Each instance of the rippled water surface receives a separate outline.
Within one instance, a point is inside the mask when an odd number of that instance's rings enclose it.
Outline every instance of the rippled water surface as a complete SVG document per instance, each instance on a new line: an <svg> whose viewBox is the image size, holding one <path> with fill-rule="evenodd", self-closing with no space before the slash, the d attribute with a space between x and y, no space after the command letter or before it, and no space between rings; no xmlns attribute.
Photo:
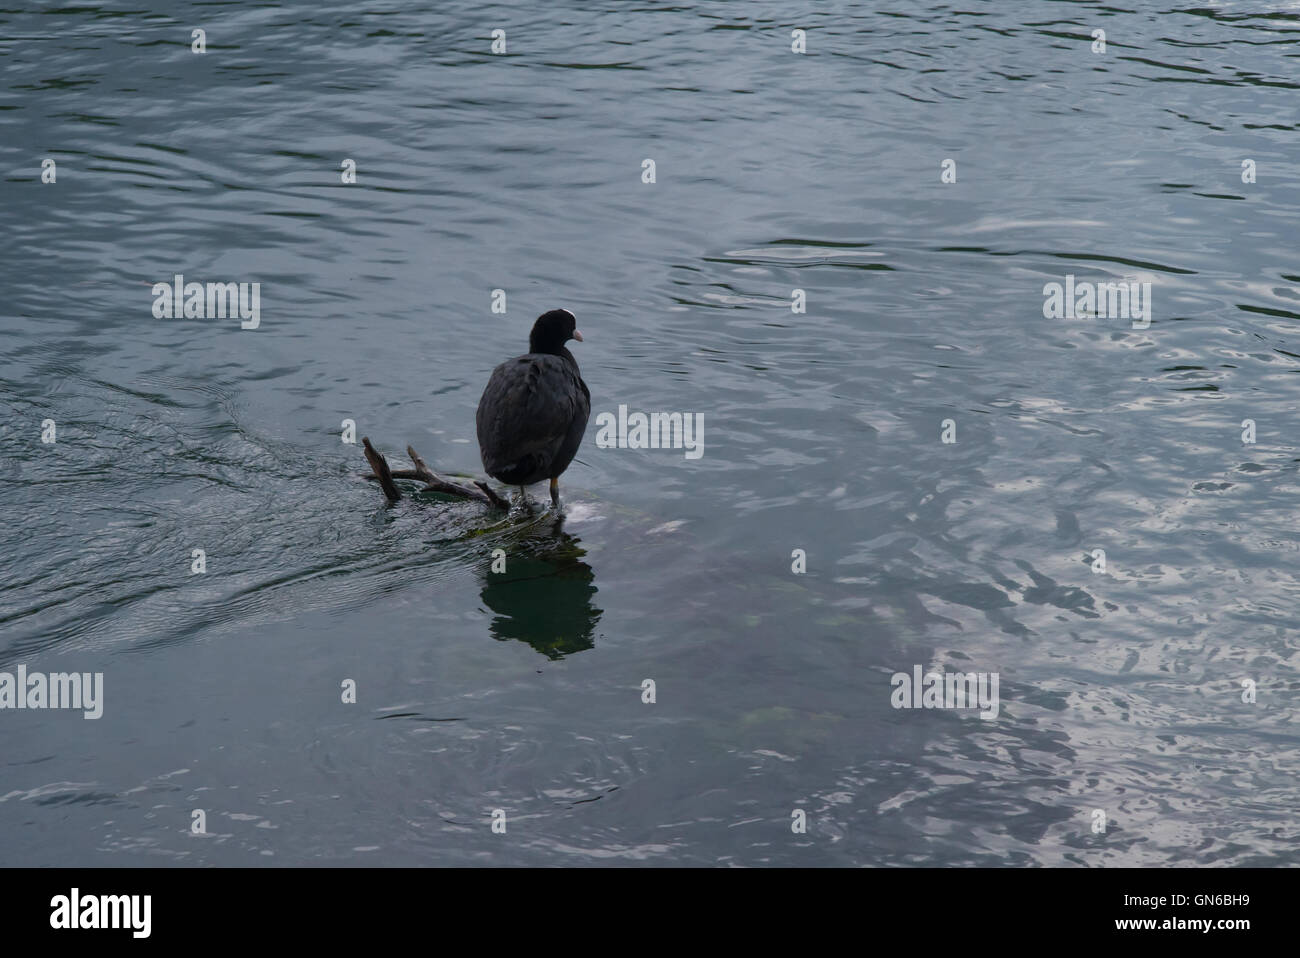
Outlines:
<svg viewBox="0 0 1300 958"><path fill-rule="evenodd" d="M1289 2L1200 5L1064 3L375 3L44 5L0 12L0 403L0 670L103 672L105 713L0 710L0 864L1295 864L1300 850L1296 737L1300 368L1300 8ZM524 349L532 318L557 304L574 310L587 340L573 347L593 396L593 423L563 486L569 515L507 516L422 493L386 508L357 447L339 441L345 418L399 463L408 442L441 471L480 475L473 411L492 366ZM890 677L914 669L998 673L1000 714L892 708ZM701 413L705 452L597 448L594 414L618 409ZM153 283L187 280L260 282L260 321L154 318ZM1150 282L1152 319L1044 318L1045 283Z"/></svg>

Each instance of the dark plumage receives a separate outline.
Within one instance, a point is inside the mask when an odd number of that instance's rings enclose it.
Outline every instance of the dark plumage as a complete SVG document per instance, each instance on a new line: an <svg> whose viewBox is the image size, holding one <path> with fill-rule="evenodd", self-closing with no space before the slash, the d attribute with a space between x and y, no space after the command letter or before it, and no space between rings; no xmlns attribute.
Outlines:
<svg viewBox="0 0 1300 958"><path fill-rule="evenodd" d="M494 369L479 402L476 417L477 433L483 465L488 474L505 484L523 487L549 478L552 501L559 508L558 479L572 461L581 442L590 413L590 393L580 374L576 361L564 344L570 339L582 341L573 313L559 308L545 313L537 319L530 334L529 353L507 361Z"/></svg>

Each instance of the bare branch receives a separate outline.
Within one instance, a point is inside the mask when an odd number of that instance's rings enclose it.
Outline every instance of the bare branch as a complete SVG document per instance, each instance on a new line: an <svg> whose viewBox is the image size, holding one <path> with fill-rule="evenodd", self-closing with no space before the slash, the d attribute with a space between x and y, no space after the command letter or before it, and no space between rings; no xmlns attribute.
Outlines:
<svg viewBox="0 0 1300 958"><path fill-rule="evenodd" d="M386 460L371 444L368 437L363 437L363 449L367 459L387 498L391 502L397 502L401 497L401 493L396 485Z"/></svg>
<svg viewBox="0 0 1300 958"><path fill-rule="evenodd" d="M509 502L503 499L496 493L495 493L485 481L475 480L475 485L482 489L496 507L502 509L509 510L510 506Z"/></svg>
<svg viewBox="0 0 1300 958"><path fill-rule="evenodd" d="M408 445L407 452L416 467L415 471L426 484L427 488L434 491L493 504L491 499L478 490L444 479L430 469L425 461L412 447Z"/></svg>
<svg viewBox="0 0 1300 958"><path fill-rule="evenodd" d="M393 479L416 479L424 482L427 490L480 502L505 510L510 508L509 502L493 491L486 482L474 480L475 488L447 480L436 474L410 445L406 450L416 469L391 470L383 456L373 448L368 438L363 437L363 448L375 475L363 477L379 481L389 501L396 501L401 495Z"/></svg>

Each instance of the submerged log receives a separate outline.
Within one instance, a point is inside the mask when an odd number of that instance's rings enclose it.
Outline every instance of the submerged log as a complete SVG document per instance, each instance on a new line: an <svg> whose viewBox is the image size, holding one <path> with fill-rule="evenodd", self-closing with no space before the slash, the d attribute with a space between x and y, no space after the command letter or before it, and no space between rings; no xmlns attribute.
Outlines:
<svg viewBox="0 0 1300 958"><path fill-rule="evenodd" d="M394 502L402 497L394 479L416 479L424 482L427 490L485 503L499 509L509 509L509 502L493 491L486 482L475 480L475 487L466 486L443 478L433 471L416 451L408 444L407 452L416 468L407 470L391 470L384 456L374 448L367 437L362 437L363 449L374 474L365 478L377 480L389 501Z"/></svg>

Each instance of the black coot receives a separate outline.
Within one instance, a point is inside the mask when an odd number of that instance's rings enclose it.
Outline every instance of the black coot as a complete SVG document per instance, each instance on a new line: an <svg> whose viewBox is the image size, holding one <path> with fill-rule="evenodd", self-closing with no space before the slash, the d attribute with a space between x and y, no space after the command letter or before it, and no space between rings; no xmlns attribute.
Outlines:
<svg viewBox="0 0 1300 958"><path fill-rule="evenodd" d="M580 374L576 361L564 344L571 339L582 341L573 313L559 308L545 313L537 319L530 334L529 353L507 361L495 368L478 404L476 423L482 461L487 473L503 483L522 487L550 478L551 499L556 507L560 506L557 478L572 461L581 442L590 413L590 393Z"/></svg>

